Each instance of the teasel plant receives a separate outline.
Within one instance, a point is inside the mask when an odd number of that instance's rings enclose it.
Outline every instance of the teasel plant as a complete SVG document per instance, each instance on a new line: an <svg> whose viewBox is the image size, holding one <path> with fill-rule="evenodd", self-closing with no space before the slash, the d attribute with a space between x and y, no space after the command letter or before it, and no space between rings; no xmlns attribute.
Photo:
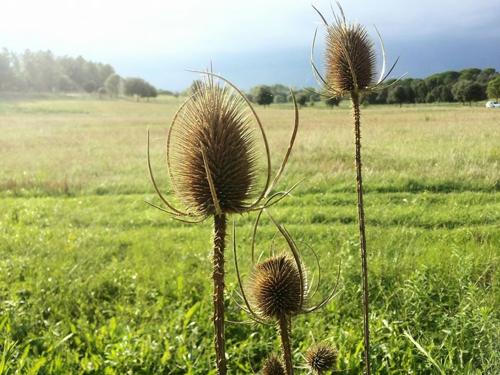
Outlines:
<svg viewBox="0 0 500 375"><path fill-rule="evenodd" d="M293 148L299 124L299 115L293 92L295 114L293 130L288 147L280 167L272 180L271 155L266 133L260 119L251 103L231 81L211 71L195 71L203 76L195 91L178 109L168 130L166 144L166 164L172 193L184 204L185 208L177 208L162 193L154 176L150 155L150 136L148 130L147 157L149 174L153 187L163 205L146 202L168 214L174 219L189 223L200 223L209 218L213 218L213 301L214 309L213 320L215 332L214 336L217 371L219 375L225 375L227 371L224 328L225 322L224 292L225 284L224 255L226 243L227 216L261 210L277 203L291 191L273 193L274 188L281 177ZM258 170L259 155L257 151L255 134L254 121L263 141L265 152L264 158L267 168L263 186L259 191Z"/></svg>
<svg viewBox="0 0 500 375"><path fill-rule="evenodd" d="M330 302L337 295L340 277L340 262L335 285L323 300L315 305L310 303L317 293L322 282L320 261L315 251L309 246L316 260L317 272L317 281L313 284L313 280L309 276L297 244L285 227L277 222L266 208L259 213L255 224L252 242L252 269L248 283L248 293L245 291L246 287L240 272L236 242L236 230L233 224L233 253L240 294L243 304L241 308L248 313L251 319L255 322L263 324L276 324L281 344L282 362L272 354L265 362L263 372L270 374L280 374L280 368L284 368L284 375L294 375L291 334L293 316L312 313L320 309ZM279 234L284 238L288 251L272 256L261 262L255 262L255 245L256 231L262 212L265 212L277 229ZM274 372L267 371L271 367Z"/></svg>
<svg viewBox="0 0 500 375"><path fill-rule="evenodd" d="M338 355L337 350L332 346L328 344L324 343L318 343L320 344L315 344L309 348L305 356L307 365L311 373L318 375L324 374L335 369L335 367Z"/></svg>
<svg viewBox="0 0 500 375"><path fill-rule="evenodd" d="M364 94L383 89L393 85L403 77L386 86L385 82L397 64L399 57L394 63L387 73L386 70L386 54L384 44L379 32L375 26L381 47L383 60L382 67L378 80L375 73L376 57L374 46L364 26L354 23L349 23L339 2L336 2L339 10L339 14L331 7L334 23L329 23L320 11L313 5L326 29L325 76L321 74L314 61L314 50L318 29L315 30L311 51L311 64L314 76L328 97L333 98L350 97L352 105L354 128L355 160L357 201L362 281L363 325L365 374L371 375L370 350L368 271L368 259L365 230L365 217L363 195L362 164L361 149L361 120L360 103Z"/></svg>

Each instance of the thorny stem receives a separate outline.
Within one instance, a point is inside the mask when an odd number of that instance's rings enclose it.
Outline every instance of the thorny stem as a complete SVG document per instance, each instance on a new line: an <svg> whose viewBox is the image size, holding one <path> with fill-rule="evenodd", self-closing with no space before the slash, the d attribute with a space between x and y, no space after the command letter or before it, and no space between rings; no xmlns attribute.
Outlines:
<svg viewBox="0 0 500 375"><path fill-rule="evenodd" d="M224 318L224 255L226 231L227 222L224 214L219 215L214 215L214 229L213 270L214 292L213 298L214 310L213 320L215 329L215 340L216 362L218 375L226 375L227 369L225 354Z"/></svg>
<svg viewBox="0 0 500 375"><path fill-rule="evenodd" d="M290 335L289 324L289 320L286 315L280 316L278 321L279 327L279 331L281 339L282 350L283 358L285 363L286 373L288 375L293 375L293 369L291 349Z"/></svg>
<svg viewBox="0 0 500 375"><path fill-rule="evenodd" d="M361 140L360 117L360 100L358 91L352 91L351 96L353 110L355 138L355 156L356 178L356 184L358 207L358 216L361 258L362 276L363 309L364 347L365 375L371 375L370 354L369 309L368 276L367 253L366 248L365 225L365 220L363 198L362 171L361 152Z"/></svg>

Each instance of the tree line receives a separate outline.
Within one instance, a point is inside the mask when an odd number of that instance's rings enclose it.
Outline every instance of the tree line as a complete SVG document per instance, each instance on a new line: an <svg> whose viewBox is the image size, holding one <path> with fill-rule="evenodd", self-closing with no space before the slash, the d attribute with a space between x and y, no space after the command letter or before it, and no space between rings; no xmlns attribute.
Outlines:
<svg viewBox="0 0 500 375"><path fill-rule="evenodd" d="M459 71L448 71L432 75L423 79L408 78L399 80L387 80L387 87L381 90L372 92L364 97L365 104L396 104L415 103L460 102L464 104L484 100L488 98L496 99L500 98L500 74L493 68L482 69L472 68ZM274 85L261 85L251 88L247 95L250 100L258 104L267 105L274 103L282 103L291 102L291 95L288 87L280 84ZM339 105L340 98L333 98L318 91L314 88L310 87L295 91L296 99L301 106L312 105L323 100L329 106Z"/></svg>
<svg viewBox="0 0 500 375"><path fill-rule="evenodd" d="M50 51L33 51L27 50L20 55L3 48L0 52L0 92L18 92L22 93L31 92L47 93L48 92L59 93L78 92L97 93L101 96L105 94L111 96L125 95L148 98L158 96L157 89L152 85L141 78L123 78L117 74L111 65L87 60L82 57L56 56Z"/></svg>

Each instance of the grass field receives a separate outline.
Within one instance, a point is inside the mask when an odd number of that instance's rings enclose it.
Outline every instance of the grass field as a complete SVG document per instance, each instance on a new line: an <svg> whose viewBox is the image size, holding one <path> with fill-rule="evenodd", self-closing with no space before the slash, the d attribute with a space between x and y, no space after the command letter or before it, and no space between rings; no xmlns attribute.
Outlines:
<svg viewBox="0 0 500 375"><path fill-rule="evenodd" d="M192 225L176 222L144 203L144 199L156 202L146 168L146 129L151 128L153 163L163 187L167 182L163 161L166 128L180 100L168 99L140 103L124 100L43 97L30 99L0 99L0 374L213 374L210 262L211 223ZM500 243L500 111L456 106L372 106L364 109L364 163L368 246L370 266L371 322L375 374L500 374L500 300L498 290ZM319 107L302 109L297 145L280 188L304 179L295 192L273 211L297 239L311 245L322 258L324 280L333 283L341 259L341 294L317 314L298 317L292 336L296 362L313 341L329 341L339 347L338 374L361 374L362 338L360 279L353 164L353 138L348 107L329 110ZM274 328L243 324L227 324L229 374L257 373L266 354L279 348ZM257 108L269 133L275 170L287 145L292 123L291 107ZM245 321L249 318L237 308L236 283L232 255L227 253L228 290L227 299L228 321ZM252 216L235 217L242 267L248 270ZM274 230L265 219L258 238L259 252L270 248ZM306 261L314 271L313 255L304 247Z"/></svg>

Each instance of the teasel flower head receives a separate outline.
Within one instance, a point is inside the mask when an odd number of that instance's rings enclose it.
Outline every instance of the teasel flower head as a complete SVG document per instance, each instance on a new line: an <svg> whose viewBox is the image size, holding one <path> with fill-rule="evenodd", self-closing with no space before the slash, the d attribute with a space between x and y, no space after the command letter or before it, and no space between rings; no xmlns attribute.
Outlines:
<svg viewBox="0 0 500 375"><path fill-rule="evenodd" d="M285 375L285 370L281 361L276 355L270 355L266 360L263 367L262 372L263 375Z"/></svg>
<svg viewBox="0 0 500 375"><path fill-rule="evenodd" d="M282 315L291 316L301 311L301 303L307 295L307 290L303 284L298 268L293 258L286 255L280 255L271 258L263 262L256 265L252 276L251 287L251 297L260 316L269 319L277 319Z"/></svg>
<svg viewBox="0 0 500 375"><path fill-rule="evenodd" d="M374 45L363 25L348 22L339 1L336 3L341 14L337 14L332 8L334 23L329 23L320 11L313 5L314 10L318 13L326 29L325 76L320 73L314 61L314 48L318 30L315 31L311 53L311 65L315 76L318 82L324 89L327 97L342 97L348 94L372 91L384 88L383 84L395 67L399 58L395 62L386 74L386 55L384 45L379 31L375 28L380 41L383 59L382 68L377 81L375 69L376 57Z"/></svg>
<svg viewBox="0 0 500 375"><path fill-rule="evenodd" d="M295 103L295 122L289 146L282 163L275 177L271 181L271 157L267 137L261 121L252 105L243 93L232 83L220 75L208 71L199 73L204 74L204 80L199 81L192 95L183 103L174 116L167 137L167 167L173 193L185 205L184 209L174 207L161 192L152 171L149 149L149 132L148 136L148 167L153 185L164 206L151 205L170 214L177 219L190 222L200 222L210 216L244 212L261 209L265 206L261 203L266 200L283 172L293 147L298 127L298 109ZM263 188L259 188L258 167L259 158L256 133L260 133L264 146L267 171ZM281 193L281 197L268 204L274 204L285 195Z"/></svg>
<svg viewBox="0 0 500 375"><path fill-rule="evenodd" d="M307 351L306 356L306 361L308 366L313 373L320 375L328 371L334 370L336 363L338 354L335 348L327 344L321 343L323 344L317 344L313 346Z"/></svg>
<svg viewBox="0 0 500 375"><path fill-rule="evenodd" d="M311 247L308 247L313 253L316 260L317 276L313 287L305 266L301 258L300 251L296 243L286 228L277 222L267 209L259 212L255 223L252 244L252 261L253 265L248 282L243 281L240 272L236 247L236 232L233 224L233 248L235 267L240 289L240 294L244 303L242 307L251 317L255 321L262 323L278 321L283 316L290 317L300 314L305 314L314 312L326 305L337 293L340 275L340 263L338 270L336 284L322 301L314 305L310 303L317 292L322 281L321 276L321 268L318 256ZM255 239L257 230L263 211L269 217L278 230L279 234L283 237L288 247L285 252L260 262L255 262ZM244 290L248 288L248 293Z"/></svg>

